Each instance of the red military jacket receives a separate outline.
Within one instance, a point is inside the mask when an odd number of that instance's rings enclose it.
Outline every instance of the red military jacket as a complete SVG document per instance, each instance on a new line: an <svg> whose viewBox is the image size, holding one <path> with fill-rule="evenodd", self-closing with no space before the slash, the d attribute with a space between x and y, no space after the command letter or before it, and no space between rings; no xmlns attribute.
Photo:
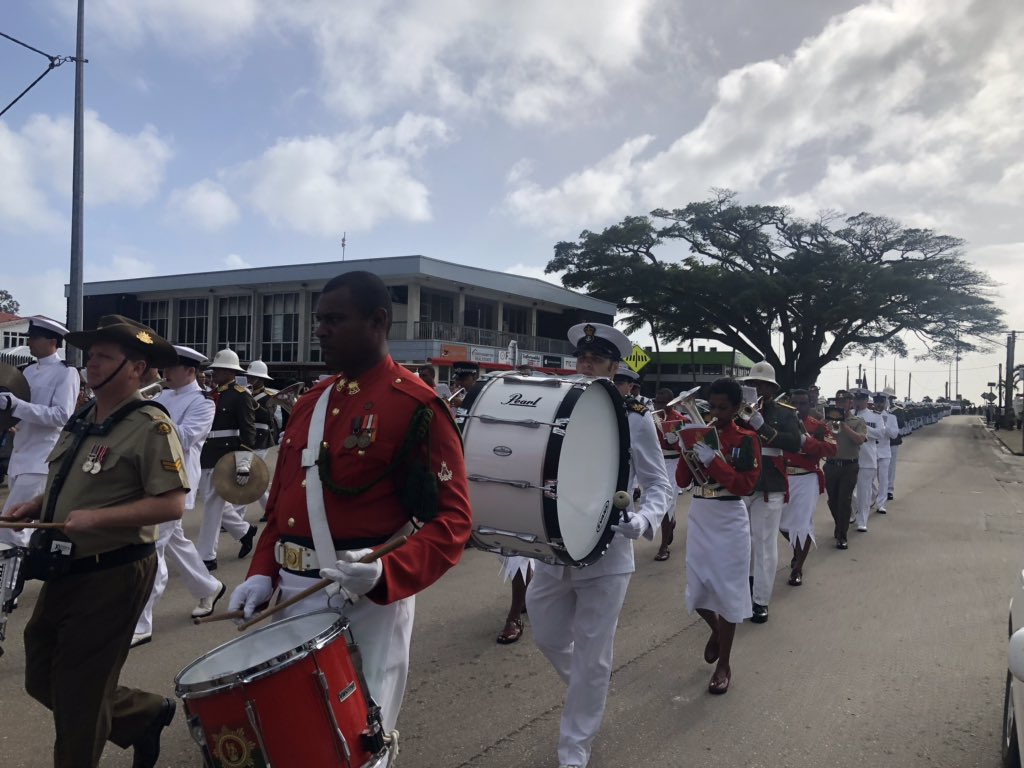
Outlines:
<svg viewBox="0 0 1024 768"><path fill-rule="evenodd" d="M837 444L835 438L825 423L808 415L802 421L806 434L800 453L784 452L784 458L787 466L796 470L790 474L801 474L805 472L814 472L818 474L820 488L824 491L824 475L821 470L820 463L822 459L836 456Z"/></svg>
<svg viewBox="0 0 1024 768"><path fill-rule="evenodd" d="M733 421L725 425L716 425L721 446L721 453L725 458L717 457L707 469L709 476L732 495L743 497L752 494L760 478L762 461L760 441L756 433L738 425ZM680 461L676 470L676 483L681 488L686 488L694 481L689 468L685 461Z"/></svg>
<svg viewBox="0 0 1024 768"><path fill-rule="evenodd" d="M433 413L428 436L429 468L438 490L436 514L404 546L382 557L382 580L367 596L382 605L411 596L433 583L458 562L471 533L471 513L461 437L449 411L440 398L413 373L388 358L353 382L340 375L318 383L296 403L279 446L279 454L267 507L268 523L258 542L248 575L263 574L276 580L279 567L275 560L275 544L281 537L311 538L301 455L307 441L312 412L325 388L332 387L323 438L330 458L330 479L336 486L356 488L378 478L392 462L403 443L418 407L427 406ZM358 548L352 542L382 542L409 523L410 516L400 499L404 479L402 471L395 471L359 495L338 495L325 486L323 490L328 523L337 548Z"/></svg>

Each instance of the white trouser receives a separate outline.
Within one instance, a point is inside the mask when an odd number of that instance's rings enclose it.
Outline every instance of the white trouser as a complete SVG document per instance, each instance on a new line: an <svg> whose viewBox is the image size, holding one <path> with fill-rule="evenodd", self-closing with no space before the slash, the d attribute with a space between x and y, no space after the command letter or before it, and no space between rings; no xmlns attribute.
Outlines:
<svg viewBox="0 0 1024 768"><path fill-rule="evenodd" d="M573 579L569 568L537 568L527 591L527 607L535 643L568 686L561 720L557 759L560 764L587 766L593 742L602 722L612 669L614 636L630 578L629 573L605 575L587 579Z"/></svg>
<svg viewBox="0 0 1024 768"><path fill-rule="evenodd" d="M666 468L670 481L671 486L676 489L676 494L680 495L684 492L676 484L676 472L680 458L665 458ZM665 517L670 520L675 521L676 513L676 504L672 503Z"/></svg>
<svg viewBox="0 0 1024 768"><path fill-rule="evenodd" d="M203 505L203 517L196 547L202 560L207 561L216 559L219 534L222 526L234 539L239 540L248 532L249 524L243 518L245 508L240 505L229 504L218 495L212 481L213 469L203 468L201 474L201 478L197 498L201 500Z"/></svg>
<svg viewBox="0 0 1024 768"><path fill-rule="evenodd" d="M873 499L875 498L873 486L877 475L877 468L873 466L863 466L859 467L855 501L856 521L857 527L866 527Z"/></svg>
<svg viewBox="0 0 1024 768"><path fill-rule="evenodd" d="M899 450L899 446L891 446L891 457L889 471L888 493L895 495L896 466Z"/></svg>
<svg viewBox="0 0 1024 768"><path fill-rule="evenodd" d="M135 634L147 634L152 632L152 619L154 606L165 590L168 580L167 560L175 565L182 577L183 583L196 600L213 595L220 589L221 583L207 571L193 543L184 534L180 520L163 522L159 527L159 533L156 548L158 560L158 570L150 596L136 625Z"/></svg>
<svg viewBox="0 0 1024 768"><path fill-rule="evenodd" d="M750 573L753 577L753 602L764 606L768 605L772 594L778 561L778 538L785 495L785 492L770 492L766 501L764 492L756 492L745 499L750 521L751 543L751 556Z"/></svg>
<svg viewBox="0 0 1024 768"><path fill-rule="evenodd" d="M362 670L370 694L381 709L384 731L389 732L395 729L407 682L410 646L415 614L415 595L386 605L377 604L367 598L362 598L354 605L345 606L343 611L350 621L350 629L362 655ZM322 590L277 614L281 619L329 608L340 609L340 596L329 597L326 590ZM286 600L314 583L315 579L280 571L281 600Z"/></svg>
<svg viewBox="0 0 1024 768"><path fill-rule="evenodd" d="M258 501L262 510L265 512L269 497L269 490L270 486L268 482L267 490L263 494ZM269 449L254 450L254 454L265 461Z"/></svg>
<svg viewBox="0 0 1024 768"><path fill-rule="evenodd" d="M782 531L788 534L791 548L801 547L808 541L816 544L813 519L820 493L819 477L815 472L803 475L789 475L790 499L784 506L780 527Z"/></svg>
<svg viewBox="0 0 1024 768"><path fill-rule="evenodd" d="M889 486L889 481L891 462L890 458L879 457L877 461L877 482L876 509L884 509L888 498Z"/></svg>
<svg viewBox="0 0 1024 768"><path fill-rule="evenodd" d="M3 507L3 515L16 505L29 501L43 493L45 489L47 474L23 473L9 478L10 489L8 497ZM25 530L18 532L11 529L0 529L0 543L24 547L28 545L32 530Z"/></svg>

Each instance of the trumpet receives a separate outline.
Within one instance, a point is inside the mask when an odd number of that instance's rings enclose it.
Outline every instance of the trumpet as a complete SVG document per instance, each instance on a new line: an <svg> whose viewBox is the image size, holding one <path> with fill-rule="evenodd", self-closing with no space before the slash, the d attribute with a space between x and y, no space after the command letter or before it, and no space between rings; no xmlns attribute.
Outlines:
<svg viewBox="0 0 1024 768"><path fill-rule="evenodd" d="M709 427L714 425L714 417L709 423L705 421L696 404L696 395L700 388L699 386L680 394L680 395L667 404L667 408L678 405L689 418L694 426L701 427ZM706 486L714 482L708 474L706 468L696 455L692 448L688 449L680 441L681 458L686 464L690 471L695 483L701 486Z"/></svg>
<svg viewBox="0 0 1024 768"><path fill-rule="evenodd" d="M735 417L745 423L749 422L755 412L762 412L764 397L759 397L753 404L749 403L744 403Z"/></svg>

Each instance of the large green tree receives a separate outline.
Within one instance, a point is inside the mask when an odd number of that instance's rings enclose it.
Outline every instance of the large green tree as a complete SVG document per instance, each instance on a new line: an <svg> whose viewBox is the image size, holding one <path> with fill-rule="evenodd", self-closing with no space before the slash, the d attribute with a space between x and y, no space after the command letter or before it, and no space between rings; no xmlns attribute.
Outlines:
<svg viewBox="0 0 1024 768"><path fill-rule="evenodd" d="M565 272L563 284L617 304L631 331L652 323L662 341L704 338L720 341L754 359L771 362L783 387L813 384L823 367L855 351L907 355L905 336L915 336L926 348L925 356L941 358L985 349L984 338L1002 330L1001 311L993 304L991 279L964 259L962 240L925 229L905 228L891 218L864 213L846 218L827 214L814 221L800 219L784 206L739 205L733 192L722 190L709 199L672 210L658 209L645 216L630 216L599 233L584 231L576 242L558 242L547 272Z"/></svg>
<svg viewBox="0 0 1024 768"><path fill-rule="evenodd" d="M20 307L19 302L16 301L10 292L5 289L0 289L0 311L15 314L19 311Z"/></svg>

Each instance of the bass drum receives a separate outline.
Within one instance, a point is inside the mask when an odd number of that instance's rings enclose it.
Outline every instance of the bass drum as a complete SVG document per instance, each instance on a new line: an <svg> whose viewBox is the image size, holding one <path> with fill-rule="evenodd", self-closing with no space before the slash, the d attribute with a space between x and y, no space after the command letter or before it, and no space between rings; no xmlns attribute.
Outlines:
<svg viewBox="0 0 1024 768"><path fill-rule="evenodd" d="M472 540L475 547L504 555L520 555L559 565L586 566L598 560L609 546L619 516L612 502L616 492L626 490L629 468L629 434L623 400L611 381L580 376L567 377L525 376L506 373L476 385L455 415L462 430L474 525Z"/></svg>

